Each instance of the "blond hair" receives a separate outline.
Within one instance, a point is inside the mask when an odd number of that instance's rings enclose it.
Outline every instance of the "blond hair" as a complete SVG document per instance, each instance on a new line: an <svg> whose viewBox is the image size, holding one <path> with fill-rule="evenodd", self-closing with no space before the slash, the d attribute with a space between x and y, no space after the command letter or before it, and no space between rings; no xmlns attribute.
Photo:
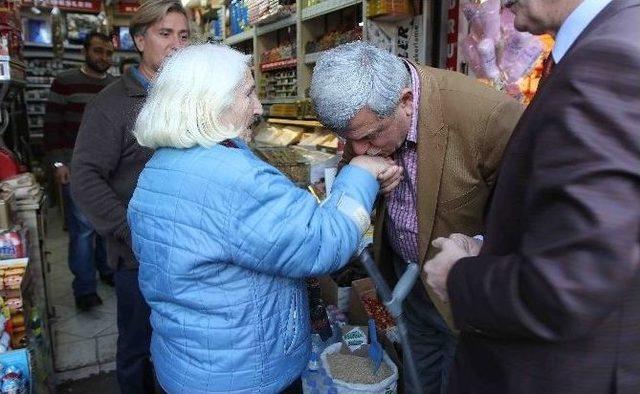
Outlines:
<svg viewBox="0 0 640 394"><path fill-rule="evenodd" d="M188 148L198 145L205 147L210 147L224 140L240 136L245 129L240 125L228 125L220 120L222 114L232 106L236 97L235 92L243 82L250 64L250 57L226 46L210 44L200 44L183 48L167 59L149 91L148 97L137 119L133 133L140 145L155 149L163 147L180 148Z"/></svg>
<svg viewBox="0 0 640 394"><path fill-rule="evenodd" d="M165 17L168 13L175 12L180 13L187 17L187 13L180 1L172 0L149 0L142 3L131 19L129 28L130 34L132 38L139 35L144 35L148 27Z"/></svg>

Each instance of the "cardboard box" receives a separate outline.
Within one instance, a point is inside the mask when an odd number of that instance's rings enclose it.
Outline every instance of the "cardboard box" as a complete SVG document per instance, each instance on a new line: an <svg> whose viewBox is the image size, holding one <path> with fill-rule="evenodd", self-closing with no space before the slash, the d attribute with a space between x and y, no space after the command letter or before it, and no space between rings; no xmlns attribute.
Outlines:
<svg viewBox="0 0 640 394"><path fill-rule="evenodd" d="M340 287L329 275L318 278L320 286L322 298L327 305L336 305L342 312L347 313L350 305L350 301L351 287Z"/></svg>
<svg viewBox="0 0 640 394"><path fill-rule="evenodd" d="M352 290L350 296L349 310L348 315L350 323L356 325L367 325L369 317L367 314L362 301L363 298L368 297L378 299L375 287L372 280L369 278L363 278L352 282Z"/></svg>

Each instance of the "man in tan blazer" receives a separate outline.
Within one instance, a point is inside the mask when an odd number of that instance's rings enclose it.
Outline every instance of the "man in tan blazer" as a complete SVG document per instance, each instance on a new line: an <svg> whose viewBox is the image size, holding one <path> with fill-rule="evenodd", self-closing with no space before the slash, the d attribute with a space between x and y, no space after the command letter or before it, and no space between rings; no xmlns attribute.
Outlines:
<svg viewBox="0 0 640 394"><path fill-rule="evenodd" d="M393 284L402 273L408 261L416 261L420 266L437 252L430 246L433 239L453 233L482 234L484 211L492 192L503 150L523 110L518 102L493 89L459 73L415 65L364 42L355 42L338 47L321 56L315 67L310 93L319 119L324 125L348 140L344 157L366 154L390 157L404 168L404 177L400 184L379 202L374 236L375 257L385 277ZM403 306L408 322L410 339L424 393L442 393L445 389L448 371L455 347L450 307L428 292L424 278L416 285Z"/></svg>

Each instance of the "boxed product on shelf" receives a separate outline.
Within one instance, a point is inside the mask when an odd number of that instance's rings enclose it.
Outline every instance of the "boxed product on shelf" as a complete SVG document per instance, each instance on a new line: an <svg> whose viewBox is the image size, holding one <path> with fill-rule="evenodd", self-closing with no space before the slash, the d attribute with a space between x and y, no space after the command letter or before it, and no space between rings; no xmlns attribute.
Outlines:
<svg viewBox="0 0 640 394"><path fill-rule="evenodd" d="M262 25L274 22L288 17L296 13L296 4L295 0L245 0L244 2L247 8L249 23L253 25Z"/></svg>
<svg viewBox="0 0 640 394"><path fill-rule="evenodd" d="M410 0L367 0L367 17L383 21L395 21L406 18L412 17L414 13L412 4Z"/></svg>
<svg viewBox="0 0 640 394"><path fill-rule="evenodd" d="M28 258L19 258L21 259L4 260L0 260L0 276L3 286L0 290L0 296L9 312L10 318L6 325L7 331L10 335L11 341L11 347L15 349L24 347L26 344L26 325L24 311L24 304L26 289L28 286Z"/></svg>
<svg viewBox="0 0 640 394"><path fill-rule="evenodd" d="M313 41L309 41L305 46L305 50L307 54L315 53L333 48L343 44L355 41L362 40L362 27L358 26L350 28L344 28L340 30L332 31L327 33Z"/></svg>
<svg viewBox="0 0 640 394"><path fill-rule="evenodd" d="M285 70L264 72L260 88L260 96L267 99L282 98L292 98L297 96L297 76L295 68L290 70ZM294 62L292 66L296 66Z"/></svg>
<svg viewBox="0 0 640 394"><path fill-rule="evenodd" d="M0 260L25 258L28 254L28 230L18 223L5 230L0 230ZM8 285L6 284L0 283L0 290Z"/></svg>
<svg viewBox="0 0 640 394"><path fill-rule="evenodd" d="M2 393L12 393L21 394L30 392L31 374L31 362L29 352L25 349L18 349L0 354L0 389Z"/></svg>

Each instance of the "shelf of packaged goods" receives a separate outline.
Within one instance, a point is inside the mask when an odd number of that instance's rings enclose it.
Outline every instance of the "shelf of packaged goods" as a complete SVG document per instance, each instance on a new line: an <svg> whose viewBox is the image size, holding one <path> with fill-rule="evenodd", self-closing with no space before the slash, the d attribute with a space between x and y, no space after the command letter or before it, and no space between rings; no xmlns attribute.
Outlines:
<svg viewBox="0 0 640 394"><path fill-rule="evenodd" d="M268 123L281 124L285 124L298 126L311 127L323 127L321 123L315 120L302 120L294 119L274 118L268 118L267 121Z"/></svg>
<svg viewBox="0 0 640 394"><path fill-rule="evenodd" d="M32 83L28 83L26 88L35 89L45 88L49 89L51 85L50 84Z"/></svg>
<svg viewBox="0 0 640 394"><path fill-rule="evenodd" d="M261 26L256 26L256 32L258 36L259 36L285 28L296 24L296 14L293 14L283 19L273 23Z"/></svg>
<svg viewBox="0 0 640 394"><path fill-rule="evenodd" d="M41 43L33 42L28 42L28 41L23 44L26 48L46 48L50 49L53 48L52 44Z"/></svg>
<svg viewBox="0 0 640 394"><path fill-rule="evenodd" d="M39 50L25 49L23 52L23 57L26 58L45 58L49 59L54 57L53 52L49 51Z"/></svg>
<svg viewBox="0 0 640 394"><path fill-rule="evenodd" d="M350 6L358 4L362 4L362 0L327 0L318 4L308 7L302 9L301 20L306 20L314 18L331 13Z"/></svg>
<svg viewBox="0 0 640 394"><path fill-rule="evenodd" d="M327 51L317 51L319 52L309 53L311 54L306 54L304 58L304 63L307 64L312 64L316 63L319 57L320 56Z"/></svg>
<svg viewBox="0 0 640 394"><path fill-rule="evenodd" d="M289 97L285 98L268 98L262 99L260 100L263 105L280 104L291 104L295 103L300 100L299 99L298 97Z"/></svg>
<svg viewBox="0 0 640 394"><path fill-rule="evenodd" d="M241 33L235 34L226 38L223 42L227 45L233 45L252 39L254 34L254 28L249 28L251 29L246 30Z"/></svg>
<svg viewBox="0 0 640 394"><path fill-rule="evenodd" d="M288 59L286 60L279 61L268 63L264 63L260 65L260 68L262 72L282 69L293 68L297 65L297 59Z"/></svg>

